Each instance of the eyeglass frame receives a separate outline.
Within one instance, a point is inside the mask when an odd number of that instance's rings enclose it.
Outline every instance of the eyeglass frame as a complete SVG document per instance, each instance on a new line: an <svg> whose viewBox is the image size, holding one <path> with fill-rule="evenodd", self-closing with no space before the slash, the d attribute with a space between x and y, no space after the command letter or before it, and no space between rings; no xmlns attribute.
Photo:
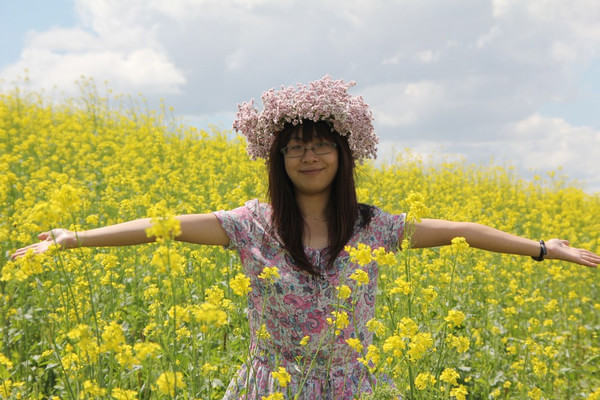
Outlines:
<svg viewBox="0 0 600 400"><path fill-rule="evenodd" d="M328 154L334 151L337 147L337 143L331 142L320 142L311 146L305 145L304 146L300 145L295 145L283 147L280 151L284 154L283 155L289 158L299 158L304 157L306 153L309 149L316 155L323 155ZM288 153L289 149L293 147L303 147L304 151L302 155L294 156L289 156ZM315 152L315 148L319 148L320 147L324 147L330 150L323 153L319 153Z"/></svg>

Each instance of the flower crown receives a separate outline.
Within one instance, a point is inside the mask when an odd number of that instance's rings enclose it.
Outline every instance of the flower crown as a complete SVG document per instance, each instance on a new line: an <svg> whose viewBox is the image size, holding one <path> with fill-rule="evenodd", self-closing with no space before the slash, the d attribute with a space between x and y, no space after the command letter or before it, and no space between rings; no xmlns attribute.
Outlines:
<svg viewBox="0 0 600 400"><path fill-rule="evenodd" d="M367 105L360 96L354 98L348 93L348 89L356 84L354 82L346 83L342 80L335 81L328 75L307 85L298 84L296 88L292 87L284 88L278 91L272 89L263 93L261 97L264 108L261 113L255 108L253 99L238 106L238 112L232 127L235 131L244 135L248 141L247 151L252 159L260 158L267 159L276 134L281 131L286 123L297 125L305 119L315 121L326 121L332 126L332 130L343 136L347 136L350 149L354 158L360 162L366 158L376 158L376 146L379 141L372 124L373 116Z"/></svg>

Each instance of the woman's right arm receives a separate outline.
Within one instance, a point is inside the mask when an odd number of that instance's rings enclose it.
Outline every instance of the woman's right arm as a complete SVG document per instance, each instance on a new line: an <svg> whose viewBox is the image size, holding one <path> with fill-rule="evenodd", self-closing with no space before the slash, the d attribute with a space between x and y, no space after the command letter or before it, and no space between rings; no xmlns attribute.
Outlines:
<svg viewBox="0 0 600 400"><path fill-rule="evenodd" d="M147 236L146 229L152 226L150 218L145 218L99 228L78 232L60 228L38 234L39 242L19 249L11 256L13 259L22 256L31 249L35 253L44 253L54 242L64 249L84 247L126 246L154 242L156 238ZM199 244L216 245L225 245L229 244L229 238L214 214L189 214L175 217L180 221L181 234L177 236L176 240Z"/></svg>

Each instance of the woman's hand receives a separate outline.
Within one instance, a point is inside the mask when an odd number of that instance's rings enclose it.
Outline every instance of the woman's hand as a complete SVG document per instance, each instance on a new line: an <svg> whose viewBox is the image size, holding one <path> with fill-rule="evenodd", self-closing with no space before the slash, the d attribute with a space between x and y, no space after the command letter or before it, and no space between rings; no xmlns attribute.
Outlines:
<svg viewBox="0 0 600 400"><path fill-rule="evenodd" d="M546 259L557 259L576 263L590 267L596 268L600 263L600 256L588 250L571 247L570 248L568 240L552 239L546 241L547 252Z"/></svg>
<svg viewBox="0 0 600 400"><path fill-rule="evenodd" d="M13 259L24 256L29 250L33 250L34 254L45 253L51 245L56 244L60 246L60 248L69 248L76 247L77 241L75 233L69 230L61 228L57 228L49 231L40 233L38 236L40 242L32 244L17 250L11 257Z"/></svg>

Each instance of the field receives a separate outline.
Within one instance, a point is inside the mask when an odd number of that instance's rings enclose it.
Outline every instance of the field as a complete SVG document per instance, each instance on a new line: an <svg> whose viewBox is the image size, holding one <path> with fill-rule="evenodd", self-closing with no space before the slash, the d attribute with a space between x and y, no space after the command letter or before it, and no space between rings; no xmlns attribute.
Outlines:
<svg viewBox="0 0 600 400"><path fill-rule="evenodd" d="M133 247L70 250L10 261L5 255L36 240L37 233L56 227L82 230L149 216L169 219L174 215L236 208L251 198L266 199L264 163L247 159L243 140L217 130L202 132L173 118L168 107L150 110L142 98L98 94L92 82L83 82L81 97L59 102L21 89L0 97L0 301L0 398L7 399L220 399L232 375L246 358L249 336L240 266L236 254L218 247L190 245L173 241ZM400 251L380 267L375 347L361 349L359 355L370 360L373 373L391 376L399 392L407 399L600 399L600 282L597 270L555 261L536 262L529 258L482 252L458 242L440 249ZM600 252L600 195L586 194L555 172L524 181L509 167L467 165L460 162L427 162L403 150L393 163L360 165L357 172L359 200L395 213L410 211L413 216L475 221L531 238L567 238L576 246ZM393 389L381 387L371 398L385 398Z"/></svg>

